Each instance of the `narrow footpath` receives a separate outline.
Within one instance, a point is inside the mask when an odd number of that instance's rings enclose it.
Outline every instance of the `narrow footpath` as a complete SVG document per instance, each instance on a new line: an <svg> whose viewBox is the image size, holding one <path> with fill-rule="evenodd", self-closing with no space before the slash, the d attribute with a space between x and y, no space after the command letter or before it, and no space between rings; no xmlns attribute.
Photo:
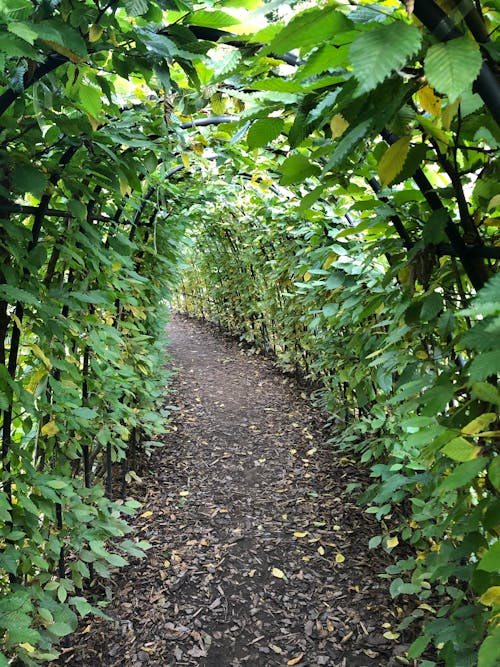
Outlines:
<svg viewBox="0 0 500 667"><path fill-rule="evenodd" d="M271 361L247 353L200 324L175 315L170 326L170 351L178 374L167 402L179 406L174 418L174 429L163 436L164 447L155 449L149 468L134 491L145 504L134 521L137 536L153 544L146 558L134 560L107 583L114 597L106 610L113 622L86 617L58 663L75 667L157 667L178 666L227 667L264 667L294 665L301 667L391 667L410 663L401 658L406 648L395 633L401 601L391 601L387 581L378 576L391 561L389 556L367 550L368 540L377 533L377 524L358 508L346 491L348 483L367 483L367 475L325 441L327 437L319 414L312 410L303 389L275 369Z"/></svg>

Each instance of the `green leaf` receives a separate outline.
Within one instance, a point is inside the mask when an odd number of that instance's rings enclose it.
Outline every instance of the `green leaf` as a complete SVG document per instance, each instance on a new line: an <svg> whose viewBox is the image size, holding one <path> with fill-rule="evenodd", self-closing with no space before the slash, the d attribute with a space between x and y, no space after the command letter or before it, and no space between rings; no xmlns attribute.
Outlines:
<svg viewBox="0 0 500 667"><path fill-rule="evenodd" d="M500 641L500 626L497 625L496 627L492 627L490 632L482 644L479 650L478 657L477 667L498 667L499 661L498 662Z"/></svg>
<svg viewBox="0 0 500 667"><path fill-rule="evenodd" d="M32 45L37 37L37 32L29 24L22 22L12 22L7 25L8 31L16 35L27 42Z"/></svg>
<svg viewBox="0 0 500 667"><path fill-rule="evenodd" d="M209 27L221 29L241 23L238 19L225 12L218 10L214 11L200 10L189 15L187 22L192 25Z"/></svg>
<svg viewBox="0 0 500 667"><path fill-rule="evenodd" d="M343 13L331 7L317 8L307 10L296 16L281 30L264 50L264 53L270 53L283 54L295 48L308 48L333 41L340 33L350 30L353 24Z"/></svg>
<svg viewBox="0 0 500 667"><path fill-rule="evenodd" d="M27 42L13 34L9 34L5 32L4 34L0 34L0 53L4 53L10 57L26 57L38 61L42 59L40 55L35 48L31 47Z"/></svg>
<svg viewBox="0 0 500 667"><path fill-rule="evenodd" d="M297 154L289 157L281 164L279 169L282 175L280 181L281 185L288 185L300 182L309 176L318 175L320 172L319 166L312 164L303 154Z"/></svg>
<svg viewBox="0 0 500 667"><path fill-rule="evenodd" d="M31 305L40 308L41 305L38 299L31 293L26 290L9 285L0 285L0 298L4 299L12 304L19 302L23 304Z"/></svg>
<svg viewBox="0 0 500 667"><path fill-rule="evenodd" d="M472 394L473 398L489 403L500 406L500 391L495 387L491 384L486 382L477 382L472 385Z"/></svg>
<svg viewBox="0 0 500 667"><path fill-rule="evenodd" d="M381 25L360 33L352 43L350 50L350 57L354 74L359 83L359 91L364 92L372 90L398 69L404 66L411 57L416 54L420 47L422 36L420 31L417 27L399 21Z"/></svg>
<svg viewBox="0 0 500 667"><path fill-rule="evenodd" d="M443 307L443 300L442 295L436 292L433 292L424 298L420 314L420 319L425 322L427 322L433 319L439 314Z"/></svg>
<svg viewBox="0 0 500 667"><path fill-rule="evenodd" d="M416 639L410 646L407 654L408 658L413 659L420 657L420 656L428 645L430 641L430 637L422 636Z"/></svg>
<svg viewBox="0 0 500 667"><path fill-rule="evenodd" d="M53 45L58 45L61 47L60 52L70 57L73 53L81 59L88 56L86 44L80 33L68 24L60 21L50 19L31 24L31 26L37 33L39 38L47 41Z"/></svg>
<svg viewBox="0 0 500 667"><path fill-rule="evenodd" d="M482 558L477 566L477 569L482 570L489 572L497 572L500 568L500 541L493 544Z"/></svg>
<svg viewBox="0 0 500 667"><path fill-rule="evenodd" d="M441 483L437 488L437 492L442 493L455 490L462 487L470 484L485 467L487 465L488 459L484 457L462 463L454 469L452 473L447 477Z"/></svg>
<svg viewBox="0 0 500 667"><path fill-rule="evenodd" d="M122 0L127 13L130 16L140 16L144 14L148 11L149 4L148 0Z"/></svg>
<svg viewBox="0 0 500 667"><path fill-rule="evenodd" d="M96 87L84 84L80 84L78 91L78 95L80 102L80 104L84 111L90 114L94 118L98 118L100 114L102 106L102 91Z"/></svg>
<svg viewBox="0 0 500 667"><path fill-rule="evenodd" d="M347 156L351 154L352 150L366 137L372 125L372 119L367 119L346 132L336 145L332 156L323 169L324 174L338 166L342 163Z"/></svg>
<svg viewBox="0 0 500 667"><path fill-rule="evenodd" d="M50 480L46 482L47 483L45 484L51 488L58 490L65 488L69 485L68 484L67 482L63 480Z"/></svg>
<svg viewBox="0 0 500 667"><path fill-rule="evenodd" d="M75 596L70 599L71 604L73 604L82 618L92 611L93 607L84 597Z"/></svg>
<svg viewBox="0 0 500 667"><path fill-rule="evenodd" d="M71 624L64 622L60 621L52 624L47 627L47 629L49 632L57 637L62 637L72 633L74 630L73 624Z"/></svg>
<svg viewBox="0 0 500 667"><path fill-rule="evenodd" d="M482 381L500 372L500 350L494 350L492 351L479 354L472 362L469 369L470 380L471 382Z"/></svg>
<svg viewBox="0 0 500 667"><path fill-rule="evenodd" d="M12 174L12 181L14 186L17 191L22 193L29 192L39 198L47 186L48 180L46 175L38 169L30 165L23 165L15 168Z"/></svg>
<svg viewBox="0 0 500 667"><path fill-rule="evenodd" d="M280 135L283 128L284 122L281 118L264 118L256 121L251 127L247 136L247 141L249 148L263 147Z"/></svg>
<svg viewBox="0 0 500 667"><path fill-rule="evenodd" d="M72 410L73 415L82 419L90 420L95 419L98 415L96 410L85 407L79 407Z"/></svg>
<svg viewBox="0 0 500 667"><path fill-rule="evenodd" d="M428 80L435 90L447 95L452 102L462 93L470 89L480 70L482 63L482 59L479 47L474 41L465 36L431 46L426 55L424 63L425 72Z"/></svg>
<svg viewBox="0 0 500 667"><path fill-rule="evenodd" d="M85 220L87 215L87 207L80 201L71 198L67 205L68 210L78 219Z"/></svg>
<svg viewBox="0 0 500 667"><path fill-rule="evenodd" d="M493 275L476 295L470 307L459 312L463 315L470 315L484 317L500 313L500 302L498 298L500 291L500 271Z"/></svg>
<svg viewBox="0 0 500 667"><path fill-rule="evenodd" d="M29 627L18 626L20 627L11 627L9 630L9 642L16 643L28 643L33 645L40 641L41 637L40 633L33 628Z"/></svg>
<svg viewBox="0 0 500 667"><path fill-rule="evenodd" d="M300 67L296 74L295 79L300 80L319 74L331 68L338 67L344 67L347 63L347 59L348 49L347 45L339 47L325 44L309 56L306 63Z"/></svg>
<svg viewBox="0 0 500 667"><path fill-rule="evenodd" d="M500 492L500 456L497 455L492 461L488 469L488 477L493 486Z"/></svg>

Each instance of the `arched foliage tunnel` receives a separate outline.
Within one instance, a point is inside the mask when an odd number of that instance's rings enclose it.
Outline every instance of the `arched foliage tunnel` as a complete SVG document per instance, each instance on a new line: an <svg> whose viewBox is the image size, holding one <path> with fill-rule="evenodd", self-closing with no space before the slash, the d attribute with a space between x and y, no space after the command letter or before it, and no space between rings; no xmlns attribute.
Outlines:
<svg viewBox="0 0 500 667"><path fill-rule="evenodd" d="M74 630L79 616L104 612L85 598L85 582L147 549L147 544L128 538L125 519L140 503L126 498L126 484L155 442L169 411L157 411L168 374L162 367L166 303L208 319L275 358L282 367L316 383L318 400L332 419L332 447L371 467L373 484L361 499L381 523L380 534L368 546L393 550L406 543L405 557L388 571L392 595L413 595L418 603L403 627L415 621L423 632L409 650L408 659L418 659L429 644L441 665L498 665L500 586L498 528L500 473L498 450L500 282L497 275L500 190L496 157L500 111L496 3L450 2L439 6L434 0L288 3L235 0L194 5L188 0L32 0L4 0L0 8L0 119L0 395L1 425L0 666L17 659L30 666L57 658L57 641Z"/></svg>

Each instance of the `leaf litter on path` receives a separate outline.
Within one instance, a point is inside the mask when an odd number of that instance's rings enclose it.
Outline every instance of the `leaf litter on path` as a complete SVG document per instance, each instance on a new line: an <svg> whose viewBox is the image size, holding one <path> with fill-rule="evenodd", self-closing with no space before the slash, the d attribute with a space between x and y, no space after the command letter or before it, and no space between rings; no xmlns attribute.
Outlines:
<svg viewBox="0 0 500 667"><path fill-rule="evenodd" d="M60 666L153 667L183 666L222 667L297 665L301 667L388 667L410 663L403 658L406 646L391 639L402 612L391 599L386 582L378 576L392 560L390 554L368 552L368 542L377 532L377 524L357 506L345 489L351 482L367 483L368 473L331 450L320 415L304 400L305 393L264 358L246 355L236 344L221 338L198 323L175 315L170 326L170 350L178 375L168 402L177 404L174 426L161 437L164 447L156 448L136 490L142 494L143 510L133 521L137 538L148 540L152 546L145 559L135 559L111 580L112 600L105 611L114 621L87 617L61 653Z"/></svg>

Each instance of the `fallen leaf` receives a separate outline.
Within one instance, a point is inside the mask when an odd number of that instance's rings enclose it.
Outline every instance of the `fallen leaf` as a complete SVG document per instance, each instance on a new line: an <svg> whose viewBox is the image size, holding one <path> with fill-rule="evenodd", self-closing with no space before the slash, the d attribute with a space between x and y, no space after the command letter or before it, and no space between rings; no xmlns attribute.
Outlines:
<svg viewBox="0 0 500 667"><path fill-rule="evenodd" d="M140 518L147 518L153 515L153 512L151 511L147 511L140 515Z"/></svg>
<svg viewBox="0 0 500 667"><path fill-rule="evenodd" d="M299 655L292 659L288 660L287 665L290 666L296 665L303 659L304 655L304 653L300 653Z"/></svg>
<svg viewBox="0 0 500 667"><path fill-rule="evenodd" d="M387 539L386 543L386 547L389 549L391 549L398 545L399 543L398 537L396 536L388 539Z"/></svg>
<svg viewBox="0 0 500 667"><path fill-rule="evenodd" d="M323 546L319 546L317 550L320 555L323 556L325 554L325 550Z"/></svg>
<svg viewBox="0 0 500 667"><path fill-rule="evenodd" d="M388 631L383 634L383 636L387 639L392 640L396 640L400 637L400 633L389 631Z"/></svg>
<svg viewBox="0 0 500 667"><path fill-rule="evenodd" d="M189 491L185 490L179 492L179 496L183 497L187 497L190 493Z"/></svg>
<svg viewBox="0 0 500 667"><path fill-rule="evenodd" d="M337 563L341 563L345 561L345 557L343 554L339 553L337 553L335 557L335 562Z"/></svg>
<svg viewBox="0 0 500 667"><path fill-rule="evenodd" d="M282 649L278 646L273 644L269 644L269 648L275 653L277 654L281 654L283 653Z"/></svg>
<svg viewBox="0 0 500 667"><path fill-rule="evenodd" d="M286 579L286 576L284 572L280 569L276 567L273 567L271 572L272 576L273 576L280 579Z"/></svg>
<svg viewBox="0 0 500 667"><path fill-rule="evenodd" d="M294 536L298 538L302 538L306 537L309 533L307 531L303 532L297 531L293 533Z"/></svg>

